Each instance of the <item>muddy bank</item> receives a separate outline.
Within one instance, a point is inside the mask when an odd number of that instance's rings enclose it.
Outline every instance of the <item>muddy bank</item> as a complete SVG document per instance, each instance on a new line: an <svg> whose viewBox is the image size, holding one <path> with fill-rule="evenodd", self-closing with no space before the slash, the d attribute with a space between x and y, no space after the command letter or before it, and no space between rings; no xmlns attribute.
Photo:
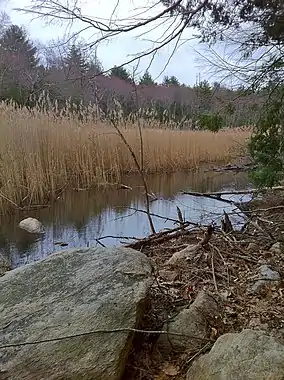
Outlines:
<svg viewBox="0 0 284 380"><path fill-rule="evenodd" d="M193 333L189 325L182 331L181 315L188 312L192 315L191 309L204 291L213 296L219 303L218 314L209 306L208 316L203 341L196 345L192 340L180 351L180 343L168 336L171 349L164 354L158 337L150 334L137 334L123 379L179 379L186 379L186 373L199 356L210 351L217 339L227 333L239 332L244 329L261 330L284 344L284 327L283 323L284 307L284 270L284 223L283 219L284 201L284 192L276 193L268 193L261 199L256 199L246 204L245 211L247 219L241 231L233 231L226 233L219 228L215 228L209 239L202 244L208 229L186 225L182 228L164 234L152 240L151 244L143 244L138 248L150 258L154 268L155 281L151 289L149 307L139 328L146 330L161 330L187 332ZM171 264L171 257L182 250L187 253ZM196 334L200 333L196 327ZM172 234L172 239L167 237Z"/></svg>

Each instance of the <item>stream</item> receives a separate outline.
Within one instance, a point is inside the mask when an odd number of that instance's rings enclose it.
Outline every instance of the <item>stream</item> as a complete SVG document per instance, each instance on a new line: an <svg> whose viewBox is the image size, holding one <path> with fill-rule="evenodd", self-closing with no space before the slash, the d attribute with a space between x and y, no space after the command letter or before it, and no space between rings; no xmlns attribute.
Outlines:
<svg viewBox="0 0 284 380"><path fill-rule="evenodd" d="M106 246L118 245L127 240L121 237L144 237L150 233L147 215L129 208L141 209L145 210L145 201L144 190L138 175L123 178L122 183L132 187L132 190L120 190L112 186L103 189L88 191L72 191L64 193L52 207L30 212L20 212L10 217L1 220L0 235L0 252L11 261L13 267L21 266L43 258L56 251L76 247L83 247L96 246L100 243L96 240L109 235L99 241ZM176 205L180 208L186 220L202 224L214 222L219 224L223 211L231 212L235 207L227 203L207 198L180 194L181 190L204 192L209 192L225 190L241 190L250 187L246 173L223 173L200 170L196 171L161 175L150 175L146 177L149 189L159 198L151 203L151 212L166 217L177 219L177 212ZM45 234L40 236L27 233L18 227L18 222L27 217L35 217L42 222L45 228ZM166 228L174 227L174 223L153 216L153 221L157 231ZM236 201L249 201L251 196L228 196L227 198ZM245 220L240 216L230 218L236 227L241 226ZM65 246L61 246L63 242Z"/></svg>

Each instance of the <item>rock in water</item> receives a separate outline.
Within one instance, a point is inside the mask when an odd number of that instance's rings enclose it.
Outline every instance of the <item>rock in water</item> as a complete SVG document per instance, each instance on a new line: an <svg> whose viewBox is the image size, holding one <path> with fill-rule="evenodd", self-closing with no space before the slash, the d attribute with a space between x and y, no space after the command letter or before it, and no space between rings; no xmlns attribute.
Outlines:
<svg viewBox="0 0 284 380"><path fill-rule="evenodd" d="M222 335L216 342L209 353L197 359L187 373L187 380L282 380L284 375L284 346L272 337L261 331L251 330L244 330L240 333L230 333Z"/></svg>
<svg viewBox="0 0 284 380"><path fill-rule="evenodd" d="M4 376L5 380L35 379L48 380L70 379L75 380L117 380L121 378L132 341L133 331L121 331L111 332L111 330L136 327L143 313L148 290L152 282L152 268L148 258L140 252L125 248L88 248L62 251L43 260L8 272L0 280L0 346L62 337L97 330L106 330L110 332L99 332L63 340L23 346L0 349L0 380Z"/></svg>
<svg viewBox="0 0 284 380"><path fill-rule="evenodd" d="M34 234L42 233L44 232L44 228L41 222L35 218L27 217L29 218L24 219L19 223L19 227L24 230L30 233L36 233Z"/></svg>

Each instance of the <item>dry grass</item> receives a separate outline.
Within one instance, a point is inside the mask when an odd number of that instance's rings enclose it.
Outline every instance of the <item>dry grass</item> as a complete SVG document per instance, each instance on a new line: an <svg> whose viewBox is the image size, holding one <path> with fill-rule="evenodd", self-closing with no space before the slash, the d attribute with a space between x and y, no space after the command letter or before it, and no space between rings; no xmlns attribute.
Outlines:
<svg viewBox="0 0 284 380"><path fill-rule="evenodd" d="M0 196L0 207L2 211L8 204L27 205L36 203L41 204L52 198L61 187L88 187L111 180L118 181L122 174L133 172L137 170L129 152L111 125L107 125L100 122L87 122L83 123L71 118L57 118L52 115L35 112L32 116L26 109L16 109L3 103L0 106L0 129L1 133L0 152ZM165 129L155 129L143 128L144 152L144 166L146 172L173 172L197 167L204 163L225 163L240 152L240 147L244 145L249 132L245 131L226 130L215 134L210 132L180 131ZM138 130L132 126L123 126L123 132L135 153L139 155L140 144Z"/></svg>

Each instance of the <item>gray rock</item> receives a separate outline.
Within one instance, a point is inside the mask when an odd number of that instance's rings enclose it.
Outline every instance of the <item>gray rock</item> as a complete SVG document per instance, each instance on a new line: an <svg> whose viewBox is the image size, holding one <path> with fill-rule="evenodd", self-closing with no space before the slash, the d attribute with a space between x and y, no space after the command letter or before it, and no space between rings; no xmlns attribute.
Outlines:
<svg viewBox="0 0 284 380"><path fill-rule="evenodd" d="M276 271L272 270L268 265L263 265L259 268L259 272L262 279L270 281L276 281L280 280L280 274Z"/></svg>
<svg viewBox="0 0 284 380"><path fill-rule="evenodd" d="M187 380L283 380L284 376L284 346L270 336L261 331L249 330L245 330L240 333L229 333L222 336L217 340L209 353L198 358L192 365L187 374Z"/></svg>
<svg viewBox="0 0 284 380"><path fill-rule="evenodd" d="M34 218L28 217L20 222L18 227L30 233L39 234L44 233L44 228L41 222L38 220Z"/></svg>
<svg viewBox="0 0 284 380"><path fill-rule="evenodd" d="M192 305L187 309L182 310L175 318L164 325L163 330L172 333L184 334L184 336L172 335L171 334L167 335L164 334L160 336L157 342L158 348L163 357L169 356L172 350L176 352L182 352L189 348L195 350L202 346L206 343L210 333L208 322L210 320L216 315L220 315L220 306L216 299L212 296L202 290L196 298Z"/></svg>
<svg viewBox="0 0 284 380"><path fill-rule="evenodd" d="M251 293L255 294L260 292L262 288L268 285L272 285L273 286L279 282L281 278L279 273L276 271L271 269L268 265L264 264L259 267L258 271L258 275L254 277L255 282L254 282L252 286L249 287L249 293Z"/></svg>
<svg viewBox="0 0 284 380"><path fill-rule="evenodd" d="M39 262L33 263L6 273L0 280L0 346L55 338L97 330L109 330L136 327L143 313L148 290L152 282L152 267L147 257L142 253L126 248L91 248L89 249L75 249L58 252ZM42 380L60 380L64 379L81 380L93 379L100 380L115 380L121 378L132 341L133 331L118 331L116 332L100 332L73 338L39 344L0 349L0 380L5 373L5 380L35 379Z"/></svg>
<svg viewBox="0 0 284 380"><path fill-rule="evenodd" d="M279 242L277 242L273 244L269 251L277 254L281 254L282 250L282 244Z"/></svg>
<svg viewBox="0 0 284 380"><path fill-rule="evenodd" d="M0 276L1 276L6 272L11 269L11 264L1 253L0 256Z"/></svg>

